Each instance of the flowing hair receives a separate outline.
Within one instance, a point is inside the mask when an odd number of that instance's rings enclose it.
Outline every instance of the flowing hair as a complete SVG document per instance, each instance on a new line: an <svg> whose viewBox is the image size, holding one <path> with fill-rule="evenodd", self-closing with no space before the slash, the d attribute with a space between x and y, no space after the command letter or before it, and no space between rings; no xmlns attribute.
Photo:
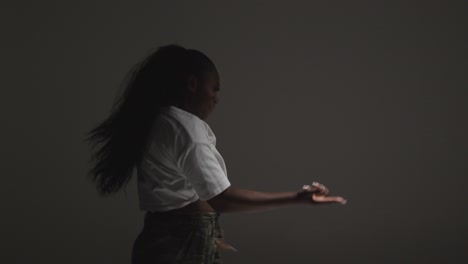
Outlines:
<svg viewBox="0 0 468 264"><path fill-rule="evenodd" d="M147 148L147 144L151 128L154 120L165 106L176 104L188 95L187 90L188 77L192 74L203 81L207 73L216 69L214 63L202 52L192 49L187 49L175 44L170 44L159 48L142 61L136 64L125 79L127 79L123 93L114 101L109 117L86 134L85 142L90 144L92 153L91 162L95 162L87 175L96 185L98 193L102 196L108 196L120 190L124 185L124 192L126 186L132 177L135 167L139 165Z"/></svg>

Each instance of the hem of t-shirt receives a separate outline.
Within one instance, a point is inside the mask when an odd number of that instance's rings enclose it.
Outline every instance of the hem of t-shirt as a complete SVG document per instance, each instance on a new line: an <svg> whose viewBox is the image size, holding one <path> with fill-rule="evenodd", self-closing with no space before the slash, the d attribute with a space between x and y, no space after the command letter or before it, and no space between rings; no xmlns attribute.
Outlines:
<svg viewBox="0 0 468 264"><path fill-rule="evenodd" d="M218 195L224 191L229 187L232 185L228 179L229 178L224 178L220 183L216 189L211 192L205 194L207 195L203 197L203 198L198 195L201 201L206 201Z"/></svg>

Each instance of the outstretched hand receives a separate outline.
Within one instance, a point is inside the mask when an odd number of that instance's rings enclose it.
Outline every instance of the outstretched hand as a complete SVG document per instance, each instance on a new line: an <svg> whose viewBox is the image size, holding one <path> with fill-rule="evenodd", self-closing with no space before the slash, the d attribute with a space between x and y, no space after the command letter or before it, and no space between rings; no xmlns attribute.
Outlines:
<svg viewBox="0 0 468 264"><path fill-rule="evenodd" d="M311 185L304 185L302 189L298 192L298 196L300 200L310 203L315 204L324 204L335 203L346 204L347 201L342 197L338 196L328 196L329 192L328 188L321 184L316 182Z"/></svg>

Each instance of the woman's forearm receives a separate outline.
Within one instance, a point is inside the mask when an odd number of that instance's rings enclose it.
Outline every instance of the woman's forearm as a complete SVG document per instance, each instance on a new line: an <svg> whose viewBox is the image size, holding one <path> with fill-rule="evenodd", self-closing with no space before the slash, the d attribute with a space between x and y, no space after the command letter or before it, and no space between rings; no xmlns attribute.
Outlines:
<svg viewBox="0 0 468 264"><path fill-rule="evenodd" d="M251 190L238 188L230 186L226 191L214 198L208 201L212 207L216 210L223 213L230 212L253 212L269 210L283 206L304 203L303 200L298 199L298 192L293 191L289 192L262 192Z"/></svg>

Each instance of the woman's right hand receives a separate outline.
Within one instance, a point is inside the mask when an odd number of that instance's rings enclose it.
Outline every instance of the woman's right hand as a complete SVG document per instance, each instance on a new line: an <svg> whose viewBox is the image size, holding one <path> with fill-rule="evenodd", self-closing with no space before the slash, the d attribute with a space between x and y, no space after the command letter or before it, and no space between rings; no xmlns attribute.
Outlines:
<svg viewBox="0 0 468 264"><path fill-rule="evenodd" d="M323 185L315 182L311 185L304 185L302 190L298 191L298 198L302 201L309 203L316 204L320 204L339 203L344 205L347 201L343 197L337 196L328 196L329 192L328 188Z"/></svg>

